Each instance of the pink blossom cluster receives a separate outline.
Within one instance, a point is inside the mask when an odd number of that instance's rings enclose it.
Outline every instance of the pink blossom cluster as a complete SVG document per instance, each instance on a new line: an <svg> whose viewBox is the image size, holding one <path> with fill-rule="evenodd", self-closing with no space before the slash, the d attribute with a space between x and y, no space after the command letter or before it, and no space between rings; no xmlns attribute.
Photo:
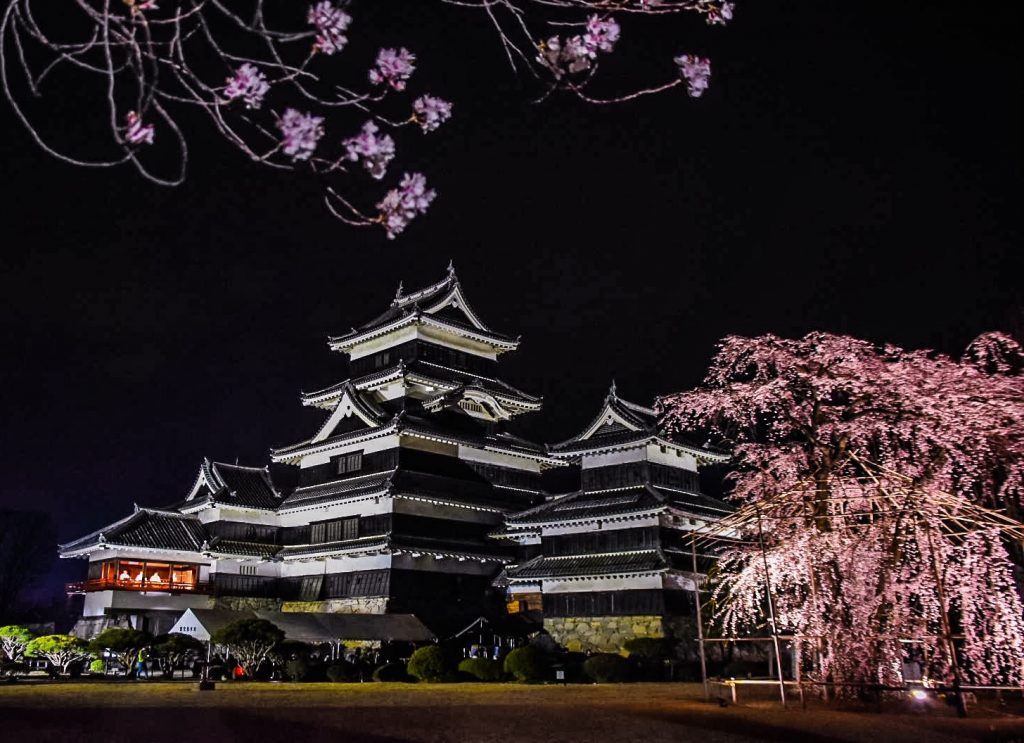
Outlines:
<svg viewBox="0 0 1024 743"><path fill-rule="evenodd" d="M154 139L154 127L150 124L143 124L140 116L134 111L129 111L126 115L126 127L125 138L127 142L133 145L142 144L152 144Z"/></svg>
<svg viewBox="0 0 1024 743"><path fill-rule="evenodd" d="M725 0L718 5L712 6L707 12L705 17L706 21L709 25L723 25L732 20L735 8L735 3Z"/></svg>
<svg viewBox="0 0 1024 743"><path fill-rule="evenodd" d="M588 19L584 34L569 37L564 40L557 36L551 37L540 45L537 61L549 69L559 78L565 74L575 74L590 69L599 52L607 53L612 51L620 36L620 25L612 18L602 18L597 15L593 15Z"/></svg>
<svg viewBox="0 0 1024 743"><path fill-rule="evenodd" d="M316 30L315 50L327 55L332 55L340 51L346 46L348 39L345 33L352 20L351 16L339 7L335 6L331 0L322 0L309 8L307 15L307 22L314 26Z"/></svg>
<svg viewBox="0 0 1024 743"><path fill-rule="evenodd" d="M619 24L612 18L603 18L595 14L588 19L585 32L582 37L583 44L591 57L596 57L598 51L603 52L612 52L615 44L619 39L621 30Z"/></svg>
<svg viewBox="0 0 1024 743"><path fill-rule="evenodd" d="M376 66L370 70L368 77L371 83L375 85L387 84L396 91L401 91L405 89L406 83L415 70L415 55L404 48L399 49L381 49L376 59Z"/></svg>
<svg viewBox="0 0 1024 743"><path fill-rule="evenodd" d="M346 156L348 160L355 162L362 161L364 167L374 179L381 179L385 174L388 165L395 155L395 142L388 134L380 134L377 125L371 121L367 121L359 134L344 141L343 145L346 149Z"/></svg>
<svg viewBox="0 0 1024 743"><path fill-rule="evenodd" d="M416 173L410 174L406 173L403 177L398 188L390 190L377 205L380 212L380 219L386 230L388 238L392 239L402 232L415 217L425 212L436 196L436 191L426 188L426 179L422 174Z"/></svg>
<svg viewBox="0 0 1024 743"><path fill-rule="evenodd" d="M288 108L277 122L277 128L282 132L282 149L285 154L291 156L294 161L308 160L314 152L320 139L324 133L323 124L324 118L307 113L303 113L293 108Z"/></svg>
<svg viewBox="0 0 1024 743"><path fill-rule="evenodd" d="M270 85L264 73L251 63L244 63L236 71L234 76L228 78L224 93L228 100L243 99L247 108L256 109L260 107L264 97L270 89Z"/></svg>
<svg viewBox="0 0 1024 743"><path fill-rule="evenodd" d="M435 131L443 123L451 117L452 107L451 103L435 96L426 94L414 100L413 107L415 119L424 132Z"/></svg>
<svg viewBox="0 0 1024 743"><path fill-rule="evenodd" d="M690 54L685 54L673 59L679 68L680 75L687 82L687 92L690 97L697 98L701 96L708 87L711 74L711 68L710 59Z"/></svg>

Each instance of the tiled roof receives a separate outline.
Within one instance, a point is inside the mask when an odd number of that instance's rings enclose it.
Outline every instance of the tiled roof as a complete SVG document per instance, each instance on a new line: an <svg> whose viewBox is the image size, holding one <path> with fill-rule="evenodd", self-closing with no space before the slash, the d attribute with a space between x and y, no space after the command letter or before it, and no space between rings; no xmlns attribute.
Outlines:
<svg viewBox="0 0 1024 743"><path fill-rule="evenodd" d="M267 558L272 556L280 549L278 545L231 540L215 539L208 544L210 552L219 555Z"/></svg>
<svg viewBox="0 0 1024 743"><path fill-rule="evenodd" d="M628 574L660 571L669 567L668 562L658 550L646 550L644 551L604 554L561 556L540 556L518 566L505 569L507 576L510 580L523 580L549 578Z"/></svg>
<svg viewBox="0 0 1024 743"><path fill-rule="evenodd" d="M281 558L294 558L345 552L368 551L379 551L387 548L390 544L388 535L378 535L374 536L325 543L285 546L276 555Z"/></svg>
<svg viewBox="0 0 1024 743"><path fill-rule="evenodd" d="M342 479L316 485L297 488L281 503L281 510L325 504L337 500L342 500L385 490L395 470L389 470L384 472L357 477Z"/></svg>
<svg viewBox="0 0 1024 743"><path fill-rule="evenodd" d="M208 535L201 522L195 517L176 513L143 508L122 520L77 540L60 546L61 553L74 552L103 544L117 546L199 552Z"/></svg>
<svg viewBox="0 0 1024 743"><path fill-rule="evenodd" d="M217 502L273 510L280 504L282 499L274 487L268 469L247 467L213 462L212 469L225 487L213 495Z"/></svg>
<svg viewBox="0 0 1024 743"><path fill-rule="evenodd" d="M650 511L667 506L667 497L649 485L619 491L592 493L581 491L555 498L535 507L509 517L506 522L512 527L522 524L580 520Z"/></svg>

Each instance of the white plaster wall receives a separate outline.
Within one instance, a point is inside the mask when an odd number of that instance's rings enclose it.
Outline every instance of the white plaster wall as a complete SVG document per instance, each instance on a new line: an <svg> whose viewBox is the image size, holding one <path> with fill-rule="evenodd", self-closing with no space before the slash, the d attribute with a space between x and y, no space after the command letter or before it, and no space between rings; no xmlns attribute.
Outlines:
<svg viewBox="0 0 1024 743"><path fill-rule="evenodd" d="M102 616L107 608L126 610L164 610L183 611L189 608L211 608L213 602L212 598L206 595L185 593L175 594L152 592L115 591L100 591L85 594L83 617Z"/></svg>
<svg viewBox="0 0 1024 743"><path fill-rule="evenodd" d="M643 461L647 455L644 447L636 447L631 449L611 451L597 454L584 454L581 459L581 468L586 469L592 468L632 462Z"/></svg>
<svg viewBox="0 0 1024 743"><path fill-rule="evenodd" d="M342 442L326 450L304 456L299 463L300 468L306 468L327 463L333 457L339 454L354 451L362 451L366 454L387 449L398 447L398 437L396 433L355 442Z"/></svg>
<svg viewBox="0 0 1024 743"><path fill-rule="evenodd" d="M278 514L279 526L299 526L306 525L312 522L359 515L375 515L393 512L393 499L389 496L379 496L339 502Z"/></svg>
<svg viewBox="0 0 1024 743"><path fill-rule="evenodd" d="M663 587L661 574L648 575L623 578L611 578L568 580L543 580L543 593L561 593L650 589L659 589Z"/></svg>
<svg viewBox="0 0 1024 743"><path fill-rule="evenodd" d="M656 444L651 444L647 446L647 458L653 463L676 467L694 472L698 471L696 458L691 454L682 450L666 447L666 451L662 453L660 445Z"/></svg>
<svg viewBox="0 0 1024 743"><path fill-rule="evenodd" d="M607 531L619 529L629 529L659 525L659 519L656 514L642 518L619 521L603 520L601 529L597 529L595 522L572 525L541 526L543 536L551 536L599 531Z"/></svg>
<svg viewBox="0 0 1024 743"><path fill-rule="evenodd" d="M279 568L281 577L291 577L382 569L391 568L392 560L392 555L364 555L353 557L334 557L317 560L301 561L286 561L279 564Z"/></svg>
<svg viewBox="0 0 1024 743"><path fill-rule="evenodd" d="M499 452L489 451L459 444L458 451L458 457L463 460L495 465L532 472L541 472L541 466L538 461L513 456Z"/></svg>

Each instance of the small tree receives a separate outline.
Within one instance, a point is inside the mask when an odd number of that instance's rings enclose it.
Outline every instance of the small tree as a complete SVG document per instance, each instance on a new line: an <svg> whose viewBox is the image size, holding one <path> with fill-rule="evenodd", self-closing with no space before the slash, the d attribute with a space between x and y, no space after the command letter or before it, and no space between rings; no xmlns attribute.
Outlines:
<svg viewBox="0 0 1024 743"><path fill-rule="evenodd" d="M443 649L435 645L418 648L411 656L406 669L410 675L422 681L432 682L441 680L451 669L451 665Z"/></svg>
<svg viewBox="0 0 1024 743"><path fill-rule="evenodd" d="M153 645L155 652L167 660L171 670L172 678L174 668L181 666L189 655L201 652L204 648L203 643L190 635L178 633L173 633L157 637Z"/></svg>
<svg viewBox="0 0 1024 743"><path fill-rule="evenodd" d="M20 625L9 625L0 627L0 650L9 662L17 662L21 660L24 654L26 647L33 638L31 631L27 627Z"/></svg>
<svg viewBox="0 0 1024 743"><path fill-rule="evenodd" d="M284 632L271 622L261 619L241 619L227 625L211 635L211 641L218 645L224 645L236 657L247 674L251 676L256 672L272 651L284 638Z"/></svg>
<svg viewBox="0 0 1024 743"><path fill-rule="evenodd" d="M617 683L629 680L632 676L633 664L627 659L619 655L609 653L593 655L584 662L583 669L586 676L597 683Z"/></svg>
<svg viewBox="0 0 1024 743"><path fill-rule="evenodd" d="M504 670L515 677L519 682L537 682L547 679L550 673L550 661L547 655L533 644L513 649L504 659Z"/></svg>
<svg viewBox="0 0 1024 743"><path fill-rule="evenodd" d="M126 675L129 674L140 651L151 644L153 638L149 633L134 629L113 627L105 630L95 637L89 644L89 651L100 657L104 651L109 651L126 670Z"/></svg>
<svg viewBox="0 0 1024 743"><path fill-rule="evenodd" d="M480 681L493 682L501 681L503 674L503 667L501 661L485 658L467 658L462 660L458 666L458 671L469 675Z"/></svg>
<svg viewBox="0 0 1024 743"><path fill-rule="evenodd" d="M89 658L88 644L83 640L75 636L54 634L37 637L29 642L24 651L25 656L45 659L63 673L67 673L68 667L77 662L83 661Z"/></svg>

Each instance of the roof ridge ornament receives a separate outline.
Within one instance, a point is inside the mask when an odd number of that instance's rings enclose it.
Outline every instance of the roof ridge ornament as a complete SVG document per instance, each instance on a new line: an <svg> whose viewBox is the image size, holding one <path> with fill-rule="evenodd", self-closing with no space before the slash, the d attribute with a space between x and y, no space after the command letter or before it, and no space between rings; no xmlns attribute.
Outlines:
<svg viewBox="0 0 1024 743"><path fill-rule="evenodd" d="M614 377L612 377L608 395L612 398L617 398L617 388L616 381Z"/></svg>
<svg viewBox="0 0 1024 743"><path fill-rule="evenodd" d="M449 277L455 277L455 269L453 259L450 259L446 270Z"/></svg>
<svg viewBox="0 0 1024 743"><path fill-rule="evenodd" d="M402 296L403 288L403 282L400 280L398 283L397 288L392 304L393 305L397 304L401 300Z"/></svg>

